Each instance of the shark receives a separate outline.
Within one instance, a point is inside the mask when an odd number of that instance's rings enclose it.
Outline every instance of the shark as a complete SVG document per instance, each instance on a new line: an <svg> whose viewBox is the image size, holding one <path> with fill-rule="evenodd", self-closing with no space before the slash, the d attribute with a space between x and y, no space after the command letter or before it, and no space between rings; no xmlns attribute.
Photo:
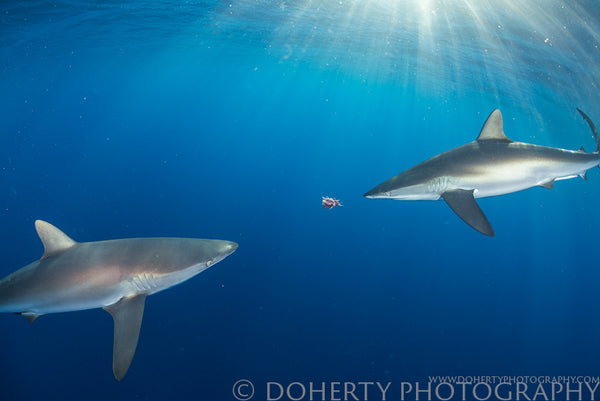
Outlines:
<svg viewBox="0 0 600 401"><path fill-rule="evenodd" d="M586 178L586 171L600 163L600 142L597 130L591 119L581 110L577 109L591 129L596 142L596 151L587 153L582 146L580 150L569 150L514 141L504 134L502 114L498 108L489 115L476 140L437 155L383 182L364 194L366 198L405 200L444 200L453 211L465 222L474 229L481 233L491 237L495 235L492 227L475 199L507 194L538 186L551 189L556 181L578 177Z"/></svg>
<svg viewBox="0 0 600 401"><path fill-rule="evenodd" d="M76 242L56 227L44 221L36 220L35 227L44 247L44 253L40 259L12 273L0 281L0 312L21 314L31 323L43 314L102 308L110 314L114 321L113 372L116 379L120 381L129 369L138 343L146 297L186 281L232 254L238 247L238 243L222 240L183 238L135 238L88 242Z"/></svg>

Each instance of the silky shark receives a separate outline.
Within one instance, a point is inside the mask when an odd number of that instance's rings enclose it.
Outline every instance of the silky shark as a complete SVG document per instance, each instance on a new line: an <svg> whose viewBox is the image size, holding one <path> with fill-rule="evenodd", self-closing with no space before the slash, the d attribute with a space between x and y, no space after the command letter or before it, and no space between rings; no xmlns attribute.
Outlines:
<svg viewBox="0 0 600 401"><path fill-rule="evenodd" d="M586 171L600 163L600 142L596 128L590 118L582 110L577 109L589 125L596 141L596 151L589 153L582 148L576 151L512 141L506 137L503 131L503 122L500 110L496 109L489 116L476 140L433 157L403 172L375 187L363 196L370 198L380 198L400 200L444 200L456 214L474 229L488 236L494 236L494 231L475 199L506 194L537 186L552 188L555 181L579 176L586 180Z"/></svg>
<svg viewBox="0 0 600 401"><path fill-rule="evenodd" d="M24 315L31 323L42 314L102 308L112 315L114 322L113 372L116 379L121 380L129 368L135 352L140 331L146 296L182 283L223 259L236 250L239 245L234 242L219 240L180 238L137 238L78 243L49 223L37 219L35 226L44 247L43 256L38 260L14 272L0 281L0 311Z"/></svg>

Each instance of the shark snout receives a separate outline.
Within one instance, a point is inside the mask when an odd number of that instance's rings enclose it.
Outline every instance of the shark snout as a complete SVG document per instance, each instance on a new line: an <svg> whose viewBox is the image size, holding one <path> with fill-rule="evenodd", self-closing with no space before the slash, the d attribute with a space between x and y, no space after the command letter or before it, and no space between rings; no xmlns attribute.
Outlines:
<svg viewBox="0 0 600 401"><path fill-rule="evenodd" d="M190 254L187 260L192 265L204 265L208 268L221 261L230 255L238 248L238 244L232 241L208 239L191 239L189 244L190 248Z"/></svg>
<svg viewBox="0 0 600 401"><path fill-rule="evenodd" d="M219 240L218 245L215 250L216 256L211 259L211 264L216 263L224 259L233 253L238 247L237 243L231 241Z"/></svg>
<svg viewBox="0 0 600 401"><path fill-rule="evenodd" d="M225 256L227 256L234 252L238 247L239 246L237 243L230 241L223 241L224 244L221 247L221 253Z"/></svg>
<svg viewBox="0 0 600 401"><path fill-rule="evenodd" d="M218 245L215 250L217 254L215 259L219 261L225 258L231 254L238 248L238 244L234 242L230 241L220 240L218 243Z"/></svg>
<svg viewBox="0 0 600 401"><path fill-rule="evenodd" d="M375 187L369 191L364 194L363 196L369 198L386 198L390 196L390 193L382 190L378 187Z"/></svg>
<svg viewBox="0 0 600 401"><path fill-rule="evenodd" d="M362 195L368 198L372 198L374 194L374 191L372 190L369 191Z"/></svg>

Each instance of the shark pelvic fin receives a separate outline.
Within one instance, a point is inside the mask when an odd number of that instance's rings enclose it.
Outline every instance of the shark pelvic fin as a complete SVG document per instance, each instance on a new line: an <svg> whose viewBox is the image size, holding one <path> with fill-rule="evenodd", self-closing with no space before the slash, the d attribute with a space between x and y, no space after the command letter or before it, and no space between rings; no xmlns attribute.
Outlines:
<svg viewBox="0 0 600 401"><path fill-rule="evenodd" d="M492 140L500 140L512 142L511 140L506 137L503 131L503 121L501 113L499 109L495 109L488 117L482 128L478 137L477 136L477 141Z"/></svg>
<svg viewBox="0 0 600 401"><path fill-rule="evenodd" d="M24 316L28 321L30 324L34 322L39 316L41 316L42 315L30 312L24 312L20 313L15 313Z"/></svg>
<svg viewBox="0 0 600 401"><path fill-rule="evenodd" d="M465 222L473 228L483 234L491 237L494 236L494 230L473 196L474 190L466 190L458 189L449 191L443 193L442 197L454 212Z"/></svg>
<svg viewBox="0 0 600 401"><path fill-rule="evenodd" d="M549 189L553 189L554 184L554 180L553 179L551 180L541 184L539 184L539 186L545 188Z"/></svg>
<svg viewBox="0 0 600 401"><path fill-rule="evenodd" d="M45 250L42 259L46 258L52 255L63 251L73 246L77 243L65 234L59 229L52 225L42 220L36 220L35 223L36 230L44 246Z"/></svg>
<svg viewBox="0 0 600 401"><path fill-rule="evenodd" d="M113 365L113 372L116 379L120 381L125 375L129 368L135 353L139 337L144 309L146 295L142 294L129 297L123 298L116 303L103 308L113 317L114 323Z"/></svg>

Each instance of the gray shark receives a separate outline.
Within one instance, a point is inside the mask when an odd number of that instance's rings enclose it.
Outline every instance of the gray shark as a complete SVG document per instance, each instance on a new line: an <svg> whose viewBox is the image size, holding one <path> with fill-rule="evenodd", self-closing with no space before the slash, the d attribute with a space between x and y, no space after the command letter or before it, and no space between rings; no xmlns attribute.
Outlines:
<svg viewBox="0 0 600 401"><path fill-rule="evenodd" d="M47 222L36 220L35 226L45 250L40 259L14 272L0 281L0 311L24 315L30 323L42 314L102 308L112 315L114 322L113 372L116 379L121 380L128 370L134 355L140 331L146 296L182 283L228 256L237 249L238 245L231 241L182 238L134 238L82 243L75 242L60 230Z"/></svg>
<svg viewBox="0 0 600 401"><path fill-rule="evenodd" d="M475 199L506 194L537 186L552 188L555 181L579 176L586 179L586 171L600 163L600 142L596 128L590 118L580 110L578 110L591 128L596 141L596 151L589 153L582 148L578 151L568 150L512 141L504 135L501 111L496 109L489 116L476 140L433 157L403 172L375 187L363 196L370 198L380 198L400 200L444 200L456 214L474 229L488 236L494 236L494 231Z"/></svg>

